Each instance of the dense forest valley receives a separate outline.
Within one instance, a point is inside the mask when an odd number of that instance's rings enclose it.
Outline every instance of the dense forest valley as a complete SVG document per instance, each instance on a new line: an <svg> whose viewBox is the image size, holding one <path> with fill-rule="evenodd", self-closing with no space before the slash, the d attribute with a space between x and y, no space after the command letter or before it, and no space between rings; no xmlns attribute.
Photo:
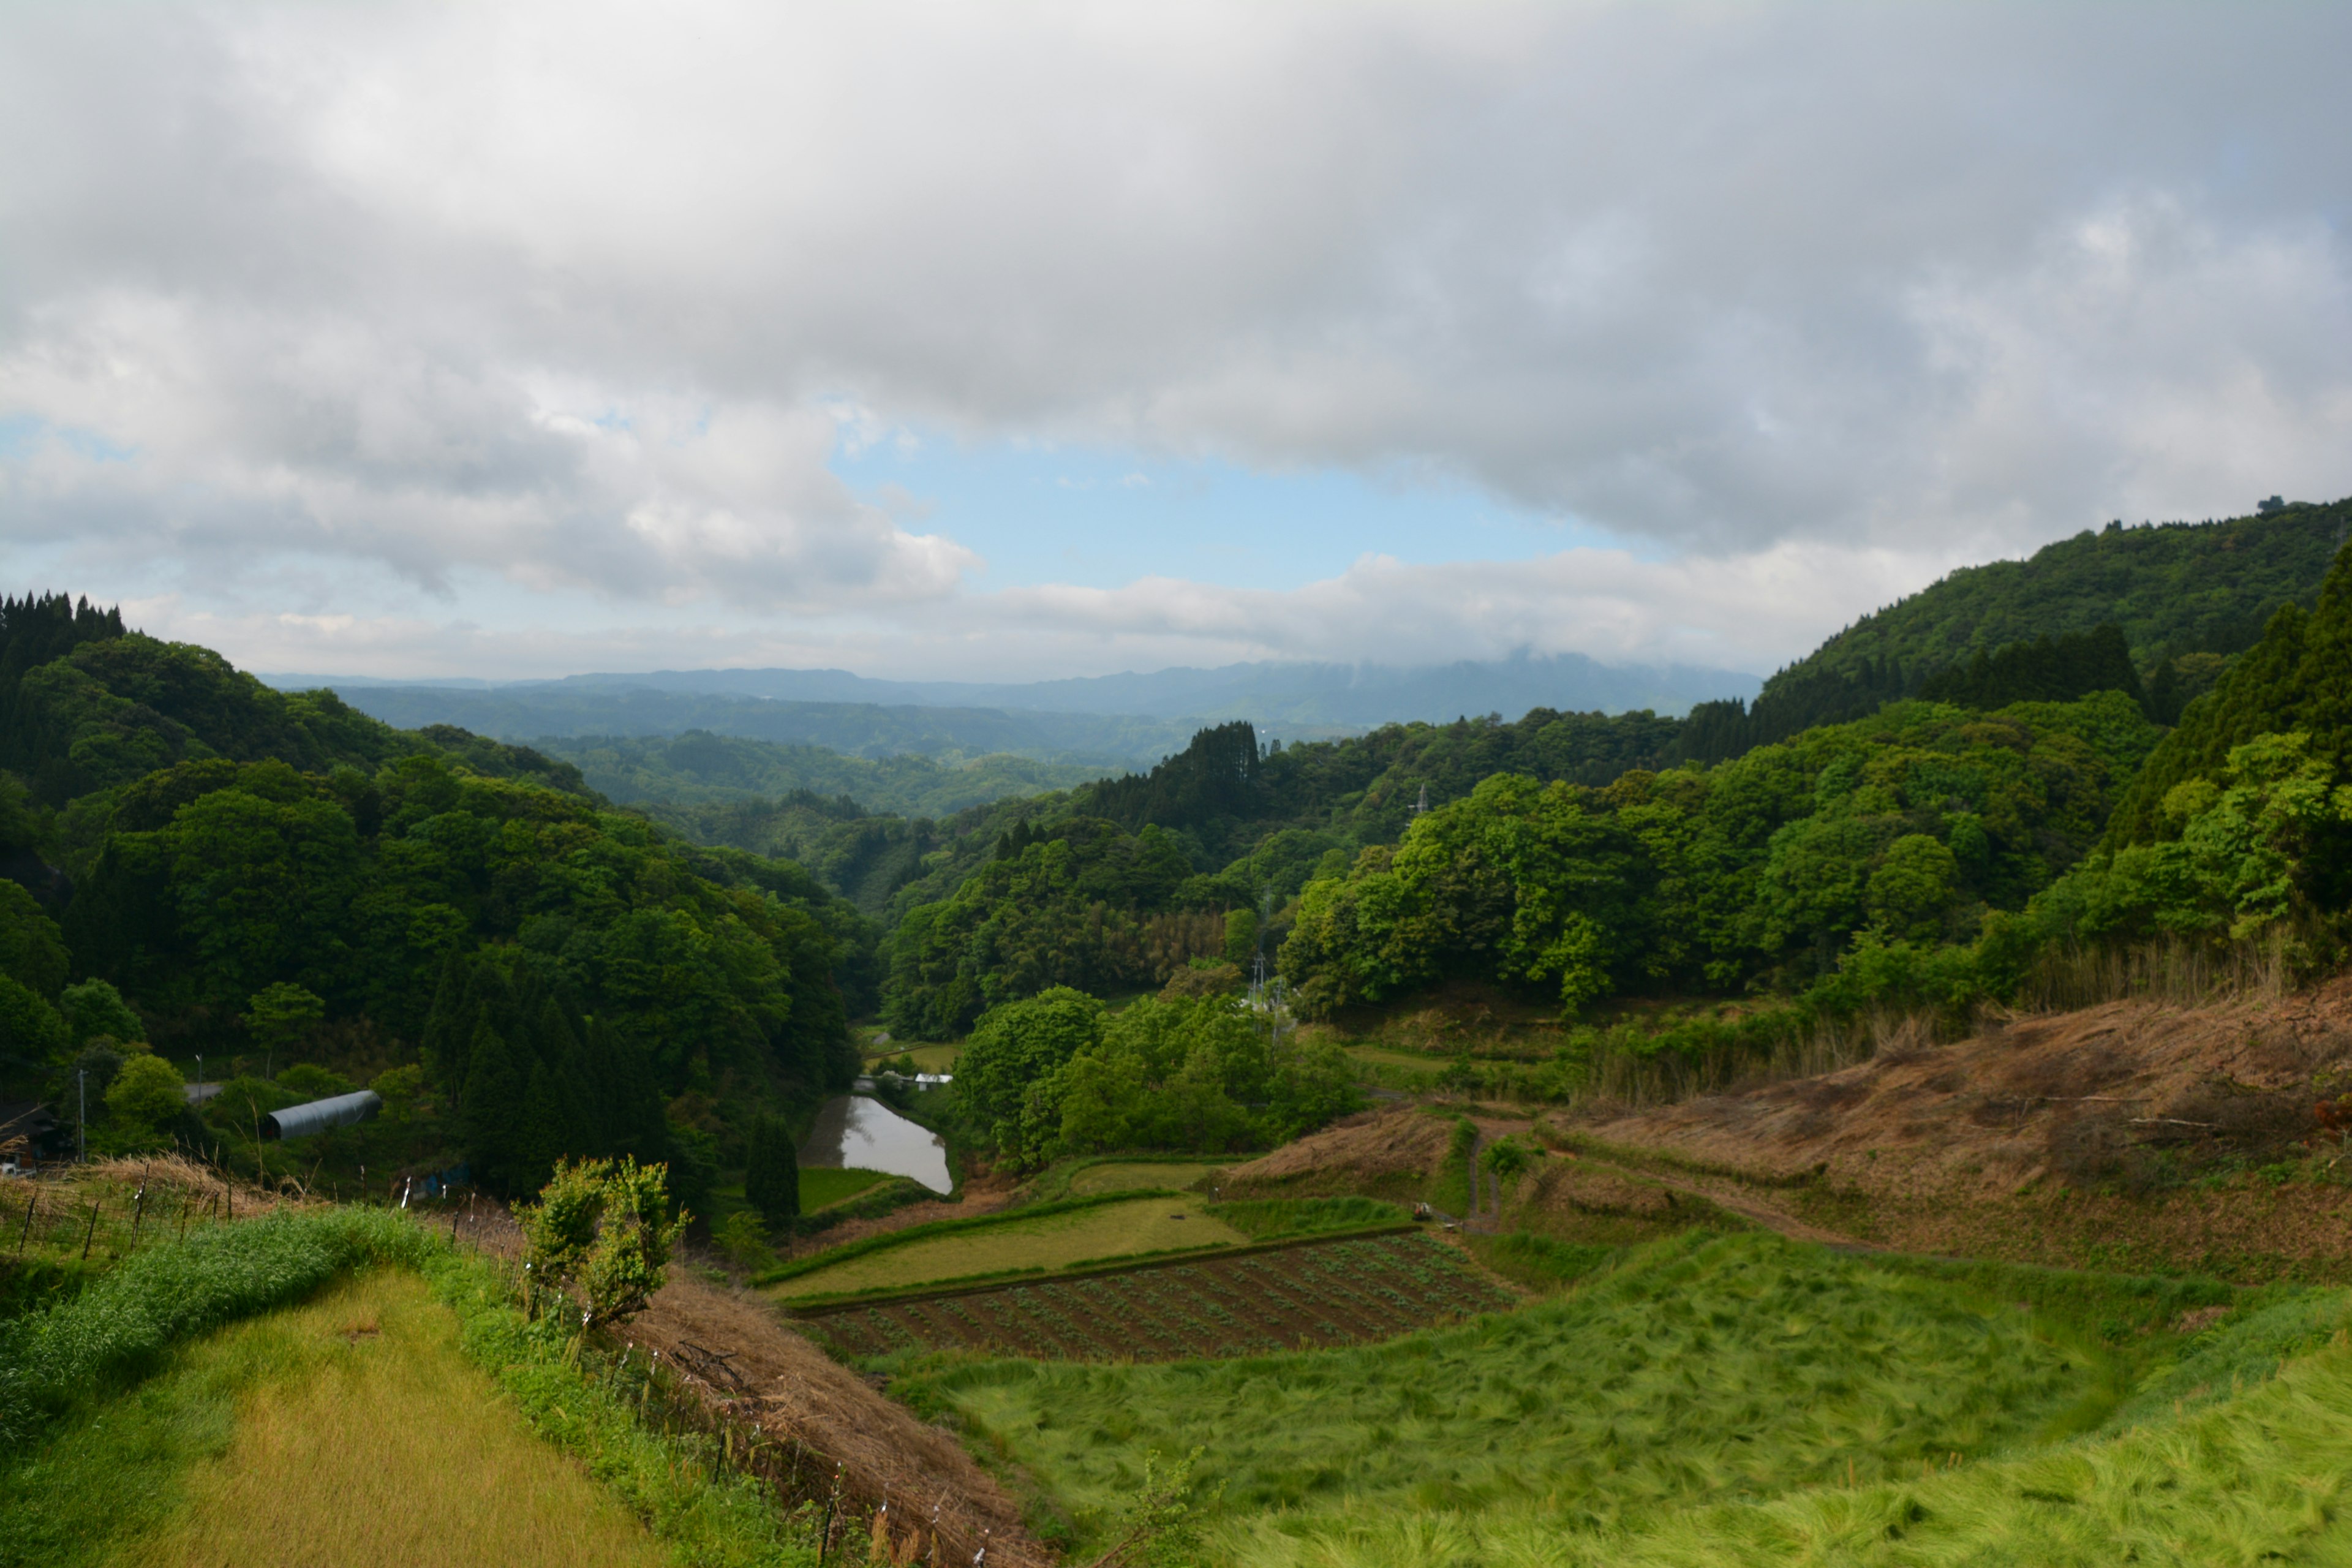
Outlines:
<svg viewBox="0 0 2352 1568"><path fill-rule="evenodd" d="M306 1373L382 1353L498 1412L450 1439L562 1523L472 1522L479 1561L893 1562L1325 1564L2326 1561L2352 1536L2339 1486L2352 1421L2352 1259L2341 1240L2352 1096L2351 500L2084 533L1867 614L1741 700L1603 715L1536 709L1283 745L1227 720L1149 770L1108 778L1022 756L867 758L707 732L497 742L449 726L396 730L324 690L277 691L206 648L151 639L106 606L38 593L0 603L0 1151L41 1177L1 1189L0 1563L164 1560L205 1533L233 1542L252 1409L345 1435L442 1420L418 1373ZM874 1115L939 1152L943 1178L856 1164L838 1118ZM347 1099L361 1110L302 1137L277 1114Z"/></svg>

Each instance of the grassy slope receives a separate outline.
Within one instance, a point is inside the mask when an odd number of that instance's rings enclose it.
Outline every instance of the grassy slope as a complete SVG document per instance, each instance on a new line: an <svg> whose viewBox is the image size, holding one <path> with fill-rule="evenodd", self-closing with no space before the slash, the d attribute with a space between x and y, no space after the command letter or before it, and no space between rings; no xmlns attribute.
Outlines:
<svg viewBox="0 0 2352 1568"><path fill-rule="evenodd" d="M1097 1162L1072 1173L1066 1184L1069 1194L1082 1196L1145 1188L1188 1189L1217 1169L1214 1163L1201 1161L1173 1162L1142 1160Z"/></svg>
<svg viewBox="0 0 2352 1568"><path fill-rule="evenodd" d="M667 1552L626 1510L537 1437L483 1372L458 1353L457 1321L415 1274L378 1271L331 1289L307 1304L237 1323L194 1345L163 1373L68 1427L12 1485L5 1555L58 1565L97 1562L384 1564L648 1564L667 1562Z"/></svg>
<svg viewBox="0 0 2352 1568"><path fill-rule="evenodd" d="M1557 1527L1604 1527L1706 1500L1770 1496L1795 1487L1911 1475L1955 1452L1972 1457L2095 1425L2121 1397L2111 1353L2062 1322L1961 1286L1759 1235L1666 1242L1575 1295L1383 1345L1224 1363L1106 1368L1000 1362L949 1366L901 1386L916 1401L950 1406L1037 1479L1086 1527L1137 1475L1144 1453L1204 1449L1199 1474L1233 1519L1257 1512L1540 1508Z"/></svg>
<svg viewBox="0 0 2352 1568"><path fill-rule="evenodd" d="M1225 1522L1208 1543L1215 1561L1257 1568L1433 1568L1445 1563L1490 1568L1716 1568L1800 1563L1879 1568L2102 1567L2123 1561L2152 1565L2352 1562L2352 1517L2342 1505L2352 1468L2352 1340L2341 1326L2348 1302L2339 1291L2287 1302L2210 1340L2133 1404L2147 1424L2091 1439L1946 1469L1930 1462L1912 1477L1794 1491L1780 1498L1664 1511L1625 1529L1574 1532L1541 1510L1518 1507L1477 1515L1344 1510L1314 1521L1265 1517ZM2210 1403L2168 1403L2164 1391L2192 1376L2209 1386L2224 1374Z"/></svg>
<svg viewBox="0 0 2352 1568"><path fill-rule="evenodd" d="M950 1226L903 1245L877 1248L791 1278L771 1289L783 1298L896 1288L1024 1268L1060 1268L1092 1259L1246 1240L1244 1233L1206 1216L1196 1201L1162 1195L1087 1206L1070 1211Z"/></svg>

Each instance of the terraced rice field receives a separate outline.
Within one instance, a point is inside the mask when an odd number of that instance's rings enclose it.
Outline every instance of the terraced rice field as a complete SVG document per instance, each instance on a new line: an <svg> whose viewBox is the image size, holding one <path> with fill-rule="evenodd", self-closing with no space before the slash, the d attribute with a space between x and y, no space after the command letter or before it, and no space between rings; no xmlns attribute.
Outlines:
<svg viewBox="0 0 2352 1568"><path fill-rule="evenodd" d="M811 1325L848 1355L871 1355L908 1349L962 1348L1034 1359L1084 1361L1164 1361L1229 1356L1381 1340L1444 1321L1511 1306L1515 1299L1467 1266L1452 1248L1417 1234L1301 1246L1279 1251L844 1310L815 1319Z"/></svg>
<svg viewBox="0 0 2352 1568"><path fill-rule="evenodd" d="M845 1258L838 1263L794 1277L772 1288L773 1294L786 1300L814 1295L903 1289L1015 1269L1055 1269L1121 1255L1245 1243L1248 1236L1206 1214L1199 1202L1161 1196L1108 1203L1075 1211L1029 1216L992 1217L879 1250Z"/></svg>

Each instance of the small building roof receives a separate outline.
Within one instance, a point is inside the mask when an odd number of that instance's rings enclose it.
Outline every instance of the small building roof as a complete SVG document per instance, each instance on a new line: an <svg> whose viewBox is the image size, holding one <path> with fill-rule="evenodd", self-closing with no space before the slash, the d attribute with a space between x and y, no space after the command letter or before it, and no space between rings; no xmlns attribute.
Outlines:
<svg viewBox="0 0 2352 1568"><path fill-rule="evenodd" d="M381 1109L382 1100L373 1090L362 1090L283 1108L261 1117L263 1136L288 1139L312 1135L333 1127L355 1123L374 1115Z"/></svg>

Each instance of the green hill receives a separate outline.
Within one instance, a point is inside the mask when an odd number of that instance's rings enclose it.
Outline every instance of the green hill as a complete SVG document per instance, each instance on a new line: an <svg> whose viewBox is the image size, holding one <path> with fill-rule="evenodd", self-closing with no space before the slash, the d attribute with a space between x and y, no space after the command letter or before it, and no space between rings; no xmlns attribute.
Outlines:
<svg viewBox="0 0 2352 1568"><path fill-rule="evenodd" d="M2213 661L2249 648L2281 605L2311 603L2352 522L2352 499L2322 505L2297 503L2235 519L2126 527L2117 522L2046 546L2027 559L1959 569L1929 587L1856 621L1768 680L1753 704L1710 703L1691 710L1681 754L1715 761L1817 724L1860 717L1886 701L1917 693L1927 679L1981 653L2115 625L2159 703L2151 716L2169 723L2180 700L2210 681Z"/></svg>
<svg viewBox="0 0 2352 1568"><path fill-rule="evenodd" d="M739 1121L764 1103L811 1103L855 1074L844 1014L873 1005L872 928L794 865L690 846L594 795L573 765L449 728L399 731L323 692L277 692L207 648L150 639L87 603L30 596L0 603L0 1099L39 1097L89 1114L91 1154L140 1153L179 1146L230 1152L245 1170L293 1154L261 1139L260 1116L282 1105L375 1080L387 1114L333 1138L326 1180L361 1168L436 1170L465 1162L493 1189L529 1190L559 1156L623 1152L672 1160L690 1197L732 1153ZM179 1093L201 1053L223 1092L198 1112Z"/></svg>

